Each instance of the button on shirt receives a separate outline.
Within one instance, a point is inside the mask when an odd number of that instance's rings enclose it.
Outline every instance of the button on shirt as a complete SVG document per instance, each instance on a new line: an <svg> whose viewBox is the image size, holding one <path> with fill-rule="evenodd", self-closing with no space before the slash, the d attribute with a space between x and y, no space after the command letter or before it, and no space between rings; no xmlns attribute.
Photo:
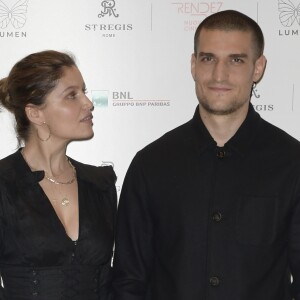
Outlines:
<svg viewBox="0 0 300 300"><path fill-rule="evenodd" d="M222 216L220 212L215 212L213 215L213 220L216 222L220 222L222 220Z"/></svg>
<svg viewBox="0 0 300 300"><path fill-rule="evenodd" d="M137 153L132 162L125 178L119 203L118 224L114 265L114 287L116 300L276 300L300 300L300 143L281 130L263 120L250 104L247 117L235 135L226 143L222 149L218 148L202 122L197 108L192 120L166 134ZM292 286L290 270L294 280Z"/></svg>

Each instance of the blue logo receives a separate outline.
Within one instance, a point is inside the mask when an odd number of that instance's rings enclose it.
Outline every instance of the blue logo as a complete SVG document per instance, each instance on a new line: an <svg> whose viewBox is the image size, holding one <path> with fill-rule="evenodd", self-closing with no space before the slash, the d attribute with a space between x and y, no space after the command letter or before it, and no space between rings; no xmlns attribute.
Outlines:
<svg viewBox="0 0 300 300"><path fill-rule="evenodd" d="M91 92L92 96L92 100L94 107L107 107L108 105L108 99L109 91L107 90L92 90Z"/></svg>

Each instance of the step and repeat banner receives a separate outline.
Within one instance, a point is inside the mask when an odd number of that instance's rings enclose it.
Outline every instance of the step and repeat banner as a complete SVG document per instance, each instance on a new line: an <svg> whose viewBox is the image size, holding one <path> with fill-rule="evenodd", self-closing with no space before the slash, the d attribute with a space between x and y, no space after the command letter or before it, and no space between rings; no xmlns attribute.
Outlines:
<svg viewBox="0 0 300 300"><path fill-rule="evenodd" d="M190 60L193 49L193 38L196 27L206 17L221 10L234 9L241 11L257 21L263 29L266 42L265 54L268 61L264 78L254 90L252 102L256 110L266 119L300 140L300 0L264 0L258 1L240 0L216 1L122 0L0 0L0 77L6 77L11 68L18 60L31 53L48 49L70 52L74 54L87 86L88 95L94 104L94 138L88 141L70 143L67 154L82 162L97 165L113 165L118 176L117 187L120 192L126 171L133 157L137 151L166 132L190 119L197 104L193 82L190 72ZM17 145L14 129L14 121L9 112L3 110L0 114L0 159L16 151Z"/></svg>

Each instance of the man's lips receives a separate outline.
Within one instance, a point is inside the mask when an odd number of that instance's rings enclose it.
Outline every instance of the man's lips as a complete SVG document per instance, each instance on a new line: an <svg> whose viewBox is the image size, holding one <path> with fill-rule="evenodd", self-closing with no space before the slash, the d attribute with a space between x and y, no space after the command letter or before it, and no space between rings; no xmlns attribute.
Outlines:
<svg viewBox="0 0 300 300"><path fill-rule="evenodd" d="M227 92L231 90L231 88L226 86L209 86L209 89L213 91L221 93L223 92Z"/></svg>

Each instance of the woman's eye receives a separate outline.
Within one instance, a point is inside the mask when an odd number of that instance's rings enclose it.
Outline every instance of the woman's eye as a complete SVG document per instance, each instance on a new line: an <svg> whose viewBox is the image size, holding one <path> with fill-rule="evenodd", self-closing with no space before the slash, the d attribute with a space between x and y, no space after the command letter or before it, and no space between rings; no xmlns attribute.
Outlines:
<svg viewBox="0 0 300 300"><path fill-rule="evenodd" d="M74 99L75 98L77 94L74 92L70 93L67 97L67 98L72 99Z"/></svg>

